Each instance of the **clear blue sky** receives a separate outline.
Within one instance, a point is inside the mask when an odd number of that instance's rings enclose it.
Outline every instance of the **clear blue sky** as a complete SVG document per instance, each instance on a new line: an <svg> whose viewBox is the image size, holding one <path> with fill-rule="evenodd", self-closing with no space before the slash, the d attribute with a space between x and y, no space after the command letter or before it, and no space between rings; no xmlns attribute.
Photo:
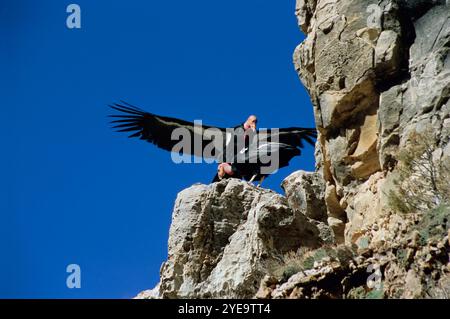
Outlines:
<svg viewBox="0 0 450 319"><path fill-rule="evenodd" d="M110 130L106 117L110 112L106 105L122 99L151 112L190 120L201 119L205 124L231 126L239 124L252 112L259 116L259 127L314 126L311 103L295 72L292 61L293 50L303 39L294 14L295 1L228 0L224 1L199 0L195 1L79 0L2 0L0 4L0 82L2 122L0 128L1 143L0 224L0 298L130 298L145 289L152 288L159 279L159 269L167 254L167 241L173 203L179 191L197 182L209 183L217 168L212 164L173 164L169 153L137 139L132 140ZM308 146L302 158L297 158L265 182L265 186L282 193L279 185L283 178L297 169L313 170L313 148ZM78 3L82 10L82 30L71 30L66 27L66 5ZM81 265L81 289L66 288L66 266L73 263Z"/></svg>

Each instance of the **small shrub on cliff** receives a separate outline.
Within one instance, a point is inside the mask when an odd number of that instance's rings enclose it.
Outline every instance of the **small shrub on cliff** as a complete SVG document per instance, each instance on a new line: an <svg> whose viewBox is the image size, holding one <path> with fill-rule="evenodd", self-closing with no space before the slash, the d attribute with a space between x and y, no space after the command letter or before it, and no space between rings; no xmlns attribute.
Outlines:
<svg viewBox="0 0 450 319"><path fill-rule="evenodd" d="M441 161L434 156L435 152L435 141L432 132L427 132L420 134L415 134L411 136L412 143L399 152L398 158L399 162L396 169L398 176L394 182L396 189L389 193L389 203L392 209L403 213L420 212L425 212L435 208L442 204L450 203L450 163Z"/></svg>
<svg viewBox="0 0 450 319"><path fill-rule="evenodd" d="M434 209L424 216L420 222L416 227L419 232L422 244L426 244L427 241L431 238L441 238L447 235L448 231L450 228L450 205L442 205Z"/></svg>
<svg viewBox="0 0 450 319"><path fill-rule="evenodd" d="M304 256L307 255L310 250L306 248L301 248L297 251L292 251L287 253L278 261L273 261L267 265L267 269L269 270L270 274L276 278L281 282L285 282L293 275L304 270L305 270L304 263Z"/></svg>
<svg viewBox="0 0 450 319"><path fill-rule="evenodd" d="M366 286L361 286L353 288L347 293L346 299L383 299L384 297L384 292L382 287L379 289L371 289Z"/></svg>
<svg viewBox="0 0 450 319"><path fill-rule="evenodd" d="M293 275L300 272L314 268L314 263L319 262L326 258L333 260L338 260L341 262L345 263L354 256L349 248L344 246L335 246L327 245L314 250L304 247L300 248L297 252L293 251L287 253L278 261L273 261L266 266L270 274L279 280L279 282L285 282Z"/></svg>

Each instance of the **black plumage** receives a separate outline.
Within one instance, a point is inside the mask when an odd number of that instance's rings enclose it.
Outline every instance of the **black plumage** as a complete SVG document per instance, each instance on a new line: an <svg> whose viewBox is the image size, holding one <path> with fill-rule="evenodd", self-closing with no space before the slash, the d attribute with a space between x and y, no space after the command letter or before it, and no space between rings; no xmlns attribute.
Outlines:
<svg viewBox="0 0 450 319"><path fill-rule="evenodd" d="M183 128L190 132L191 145L194 145L195 140L201 140L203 147L197 149L193 148L186 154L204 157L204 149L206 145L212 141L212 137L208 134L207 130L213 128L219 131L225 136L226 133L224 128L201 125L201 130L195 130L194 123L170 117L161 116L149 113L142 110L123 101L122 104L115 103L109 107L121 112L121 114L113 115L109 116L116 119L111 122L114 128L119 132L130 132L129 138L136 137L149 142L164 150L172 151L178 142L176 139L172 139L172 135L177 128Z"/></svg>
<svg viewBox="0 0 450 319"><path fill-rule="evenodd" d="M228 176L225 178L236 178L262 182L263 179L269 175L274 173L279 169L288 166L290 161L293 157L301 155L301 152L299 148L283 143L262 141L258 146L253 149L250 148L243 153L236 156L235 160L231 164L233 175ZM275 157L278 159L278 164L271 166L270 159ZM212 181L215 182L221 180L217 173Z"/></svg>
<svg viewBox="0 0 450 319"><path fill-rule="evenodd" d="M112 124L117 131L130 133L129 138L135 137L149 142L167 151L173 151L179 141L176 137L176 129L181 128L188 133L191 145L201 141L201 147L195 147L179 150L182 155L193 155L205 158L213 158L220 162L229 162L233 170L233 175L225 177L241 178L247 180L260 180L273 173L278 169L289 165L289 161L294 157L300 155L305 142L314 145L317 134L315 129L295 127L267 130L245 131L242 124L230 129L205 125L197 126L192 122L179 119L151 114L123 101L109 106L121 113L109 116L113 118ZM267 164L270 156L277 156L278 162L277 168L273 170L261 171ZM212 142L216 151L209 153L204 151ZM213 181L221 179L216 175ZM254 140L256 144L252 144Z"/></svg>

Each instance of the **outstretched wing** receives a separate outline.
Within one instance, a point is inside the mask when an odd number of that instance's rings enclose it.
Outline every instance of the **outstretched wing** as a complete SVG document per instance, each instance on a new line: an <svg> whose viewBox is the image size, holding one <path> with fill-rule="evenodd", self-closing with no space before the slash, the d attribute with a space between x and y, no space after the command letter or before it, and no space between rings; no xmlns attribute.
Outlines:
<svg viewBox="0 0 450 319"><path fill-rule="evenodd" d="M301 151L297 147L282 143L272 142L262 142L256 147L250 147L245 153L241 153L236 156L236 165L241 169L247 165L252 165L252 163L259 167L270 166L275 170L289 165L289 162L292 158L301 154Z"/></svg>
<svg viewBox="0 0 450 319"><path fill-rule="evenodd" d="M284 128L268 130L267 132L261 131L258 133L263 136L259 140L266 140L269 142L275 142L289 145L293 147L302 148L304 147L304 143L305 141L313 146L315 145L315 140L317 137L317 132L315 128L290 127L291 128Z"/></svg>
<svg viewBox="0 0 450 319"><path fill-rule="evenodd" d="M116 119L111 121L118 132L130 132L129 138L136 137L149 142L164 150L177 152L183 155L194 155L199 157L212 158L217 158L217 152L222 152L227 140L227 134L224 128L201 125L195 125L195 123L170 117L161 116L149 113L127 103L122 101L121 104L116 103L109 106L122 113L109 116Z"/></svg>

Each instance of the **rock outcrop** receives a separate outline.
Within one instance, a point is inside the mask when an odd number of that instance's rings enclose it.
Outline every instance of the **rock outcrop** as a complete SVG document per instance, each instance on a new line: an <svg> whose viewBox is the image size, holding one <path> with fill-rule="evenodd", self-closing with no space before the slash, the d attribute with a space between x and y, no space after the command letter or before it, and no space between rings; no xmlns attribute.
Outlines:
<svg viewBox="0 0 450 319"><path fill-rule="evenodd" d="M232 179L209 185L195 185L181 192L175 204L169 242L169 257L161 269L161 282L153 290L141 293L142 298L226 298L420 298L430 297L450 298L449 240L450 212L450 8L448 0L297 0L296 12L301 30L306 34L306 39L296 48L293 56L296 69L311 98L319 134L316 146L316 172L295 172L283 181L285 196Z"/></svg>
<svg viewBox="0 0 450 319"><path fill-rule="evenodd" d="M390 237L374 245L367 239L358 241L358 245L326 246L296 257L300 263L300 267L288 278L275 278L269 275L264 276L256 298L334 298L358 299L363 298L377 299L386 298L434 298L449 299L450 287L449 240L448 233L450 213L450 206L438 208L421 221L410 219L406 222L400 220L399 216L394 215L384 218L379 223L372 225L370 232L376 233L381 229ZM378 224L390 226L384 228Z"/></svg>
<svg viewBox="0 0 450 319"><path fill-rule="evenodd" d="M254 296L259 287L260 281L267 272L267 264L287 252L302 247L317 248L331 237L331 231L326 232L327 225L321 221L309 218L299 210L289 206L287 198L267 189L259 188L237 179L231 179L209 185L197 184L179 193L175 203L172 222L170 230L168 259L161 268L161 279L156 295L165 298L202 298L215 297L249 298ZM155 297L155 293L148 292L141 295Z"/></svg>

